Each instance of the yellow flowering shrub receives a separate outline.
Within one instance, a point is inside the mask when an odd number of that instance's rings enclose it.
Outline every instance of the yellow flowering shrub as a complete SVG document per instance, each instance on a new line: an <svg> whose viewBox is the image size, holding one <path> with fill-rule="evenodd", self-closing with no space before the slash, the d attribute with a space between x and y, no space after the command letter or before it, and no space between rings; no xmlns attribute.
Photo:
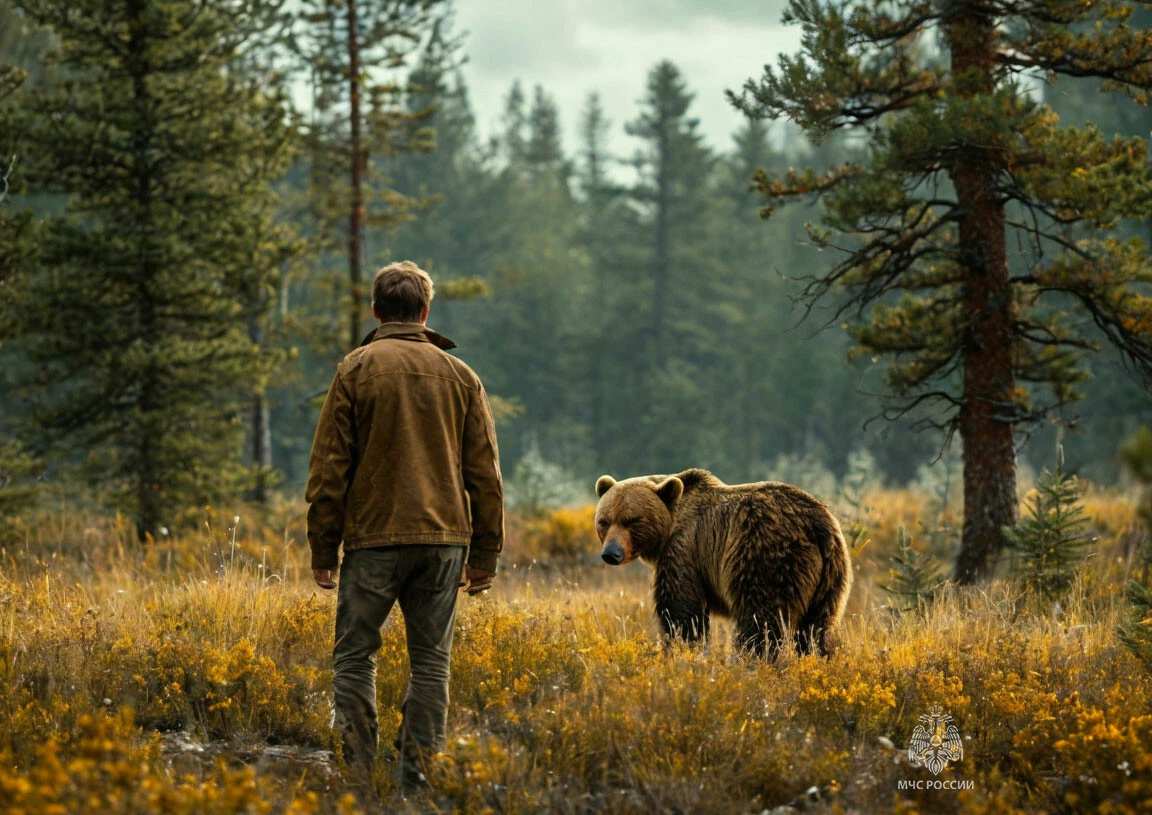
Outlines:
<svg viewBox="0 0 1152 815"><path fill-rule="evenodd" d="M76 731L64 740L49 736L36 750L34 759L25 768L16 768L12 753L0 750L0 808L8 815L107 815L153 815L160 812L181 815L204 813L259 815L276 812L310 815L317 813L351 814L357 810L350 795L325 804L315 793L283 788L258 777L252 767L231 768L221 760L200 776L175 777L165 770L158 739L141 737L127 713L117 717L85 716L78 719Z"/></svg>
<svg viewBox="0 0 1152 815"><path fill-rule="evenodd" d="M565 507L550 510L541 516L525 518L518 534L509 540L507 555L518 564L566 562L586 558L599 552L599 543L594 530L595 505L587 505L575 508Z"/></svg>

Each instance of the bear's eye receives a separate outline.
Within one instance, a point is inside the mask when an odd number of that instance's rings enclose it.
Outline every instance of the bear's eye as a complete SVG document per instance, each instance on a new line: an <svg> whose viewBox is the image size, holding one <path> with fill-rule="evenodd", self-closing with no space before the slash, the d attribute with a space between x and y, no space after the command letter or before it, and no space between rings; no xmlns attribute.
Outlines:
<svg viewBox="0 0 1152 815"><path fill-rule="evenodd" d="M608 522L604 519L600 519L596 521L596 527L599 529L604 529L609 526Z"/></svg>

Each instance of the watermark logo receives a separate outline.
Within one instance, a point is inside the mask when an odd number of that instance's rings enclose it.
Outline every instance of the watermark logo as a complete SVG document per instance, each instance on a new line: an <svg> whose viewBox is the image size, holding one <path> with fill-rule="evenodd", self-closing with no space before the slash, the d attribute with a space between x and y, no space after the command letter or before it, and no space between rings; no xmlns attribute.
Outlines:
<svg viewBox="0 0 1152 815"><path fill-rule="evenodd" d="M919 716L920 725L915 726L908 750L908 761L913 766L923 766L937 776L950 762L960 761L963 757L963 743L957 727L951 723L952 717L942 711L940 706L932 706L928 714Z"/></svg>

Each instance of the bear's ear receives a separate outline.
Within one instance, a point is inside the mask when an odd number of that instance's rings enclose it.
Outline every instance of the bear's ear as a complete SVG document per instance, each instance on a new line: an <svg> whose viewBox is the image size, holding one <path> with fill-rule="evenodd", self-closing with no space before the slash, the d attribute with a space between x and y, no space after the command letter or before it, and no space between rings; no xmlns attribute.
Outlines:
<svg viewBox="0 0 1152 815"><path fill-rule="evenodd" d="M609 475L603 475L597 479L595 486L595 490L598 497L602 497L609 489L617 483L615 479Z"/></svg>
<svg viewBox="0 0 1152 815"><path fill-rule="evenodd" d="M678 499L682 494L684 489L684 485L681 479L675 476L671 476L655 486L655 493L663 500L665 504L670 504Z"/></svg>

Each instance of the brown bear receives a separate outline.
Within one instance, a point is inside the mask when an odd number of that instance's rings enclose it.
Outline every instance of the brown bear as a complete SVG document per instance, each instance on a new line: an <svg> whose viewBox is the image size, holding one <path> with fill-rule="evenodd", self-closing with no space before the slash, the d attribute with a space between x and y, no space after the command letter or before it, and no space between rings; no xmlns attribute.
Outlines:
<svg viewBox="0 0 1152 815"><path fill-rule="evenodd" d="M655 612L666 635L692 641L708 636L710 613L732 617L738 645L757 654L774 656L788 642L801 652L829 653L853 583L848 549L837 520L822 502L797 487L775 481L728 486L704 469L690 469L673 476L643 476L620 481L604 474L597 481L596 531L603 545L602 558L612 566L640 559L654 567Z"/></svg>

